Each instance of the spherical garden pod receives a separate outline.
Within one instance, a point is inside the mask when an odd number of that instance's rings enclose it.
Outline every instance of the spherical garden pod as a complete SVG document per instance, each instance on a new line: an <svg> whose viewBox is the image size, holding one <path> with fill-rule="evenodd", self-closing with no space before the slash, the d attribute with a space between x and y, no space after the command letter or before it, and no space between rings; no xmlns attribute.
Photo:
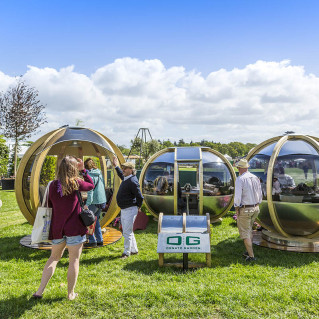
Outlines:
<svg viewBox="0 0 319 319"><path fill-rule="evenodd" d="M319 159L319 146L317 138L301 135L288 135L272 138L260 144L250 151L247 157L250 165L249 170L261 179L264 200L260 206L259 223L276 237L290 238L294 237L294 241L299 238L306 238L310 239L319 237L319 189L318 181Z"/></svg>
<svg viewBox="0 0 319 319"><path fill-rule="evenodd" d="M116 155L121 163L124 162L123 155L114 143L102 134L89 128L69 127L63 127L46 134L32 144L23 157L19 165L16 178L15 189L17 201L21 211L29 223L33 225L39 204L43 197L46 186L49 181L54 179L60 162L65 155L72 155L82 159L86 157L94 157L103 174L107 190L114 194L109 201L107 211L102 213L100 217L100 222L102 227L110 223L116 216L120 210L116 203L115 197L121 181L114 172L110 164L107 168L107 160Z"/></svg>
<svg viewBox="0 0 319 319"><path fill-rule="evenodd" d="M144 166L140 176L140 183L144 198L144 202L150 212L156 217L162 212L165 214L178 214L184 212L190 214L201 215L209 213L212 221L217 219L224 215L231 207L233 203L234 183L236 177L233 169L230 163L223 155L216 151L206 147L170 147L158 152L151 157Z"/></svg>

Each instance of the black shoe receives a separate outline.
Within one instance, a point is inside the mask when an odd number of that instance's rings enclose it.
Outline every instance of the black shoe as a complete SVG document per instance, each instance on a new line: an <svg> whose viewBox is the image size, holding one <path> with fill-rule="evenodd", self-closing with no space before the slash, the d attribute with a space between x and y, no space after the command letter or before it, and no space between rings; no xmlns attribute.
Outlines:
<svg viewBox="0 0 319 319"><path fill-rule="evenodd" d="M97 242L97 246L103 246L105 244L102 242Z"/></svg>
<svg viewBox="0 0 319 319"><path fill-rule="evenodd" d="M249 257L249 255L247 251L245 252L244 252L242 256L245 258Z"/></svg>
<svg viewBox="0 0 319 319"><path fill-rule="evenodd" d="M97 247L97 243L95 242L93 243L85 243L84 246L86 248L90 248Z"/></svg>
<svg viewBox="0 0 319 319"><path fill-rule="evenodd" d="M138 252L131 252L131 255L138 255Z"/></svg>
<svg viewBox="0 0 319 319"><path fill-rule="evenodd" d="M256 261L258 259L256 257L252 257L248 256L249 257L246 257L245 261L248 262Z"/></svg>

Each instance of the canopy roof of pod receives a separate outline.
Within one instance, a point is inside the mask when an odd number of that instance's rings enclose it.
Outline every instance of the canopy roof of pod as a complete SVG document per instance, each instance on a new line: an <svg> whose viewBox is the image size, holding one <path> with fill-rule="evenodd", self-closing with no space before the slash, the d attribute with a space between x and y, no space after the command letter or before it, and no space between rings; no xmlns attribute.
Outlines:
<svg viewBox="0 0 319 319"><path fill-rule="evenodd" d="M313 155L317 155L317 153L313 147L308 143L303 140L298 139L300 140L290 140L286 141L284 145L282 147L278 156L296 155L300 154ZM270 156L271 156L276 145L276 141L263 149L259 151L259 154Z"/></svg>
<svg viewBox="0 0 319 319"><path fill-rule="evenodd" d="M60 132L57 132L56 136L52 136L52 139L45 144L43 148L37 154L41 153L49 148L48 155L55 155L60 152L62 143L65 144L64 149L64 154L75 155L77 148L81 148L81 152L85 155L93 154L98 151L103 154L108 151L114 154L113 146L111 145L109 140L104 137L99 133L93 130L87 128L77 127L67 127L62 127Z"/></svg>
<svg viewBox="0 0 319 319"><path fill-rule="evenodd" d="M278 141L282 140L284 141L280 148L280 152L278 156L294 155L303 154L312 155L316 155L316 152L314 151L312 146L316 146L319 139L316 137L305 135L289 134L291 135L278 136L268 139L258 145L252 149L250 151L247 156L247 159L251 159L255 155L259 154L262 155L271 156Z"/></svg>
<svg viewBox="0 0 319 319"><path fill-rule="evenodd" d="M151 163L163 162L172 163L172 164L176 161L198 161L202 160L205 164L213 161L221 163L225 162L226 158L220 153L216 151L209 152L213 150L207 147L169 147L164 150L165 152L160 151L152 156L153 160L149 159L145 166Z"/></svg>

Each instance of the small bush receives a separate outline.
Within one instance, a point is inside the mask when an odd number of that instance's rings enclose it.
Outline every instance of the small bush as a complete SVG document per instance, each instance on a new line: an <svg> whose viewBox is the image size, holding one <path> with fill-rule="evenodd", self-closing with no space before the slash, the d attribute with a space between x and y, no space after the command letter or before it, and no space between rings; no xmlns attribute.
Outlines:
<svg viewBox="0 0 319 319"><path fill-rule="evenodd" d="M54 156L47 156L43 164L40 176L40 184L45 185L47 185L49 181L55 179L55 174L57 158Z"/></svg>

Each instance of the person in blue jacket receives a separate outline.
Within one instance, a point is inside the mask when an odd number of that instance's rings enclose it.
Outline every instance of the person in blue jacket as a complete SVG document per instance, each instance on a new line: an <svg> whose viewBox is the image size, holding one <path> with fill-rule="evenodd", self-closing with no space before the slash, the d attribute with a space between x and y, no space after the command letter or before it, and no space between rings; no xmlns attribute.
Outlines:
<svg viewBox="0 0 319 319"><path fill-rule="evenodd" d="M94 214L97 218L96 226L95 227L95 231L93 235L89 235L89 242L83 245L86 247L90 247L103 246L103 238L100 224L99 220L100 214L103 208L105 208L106 204L105 184L102 173L97 167L95 163L92 158L85 159L84 165L88 172L88 174L92 179L94 183L94 189L88 192L87 195L86 208L89 208Z"/></svg>
<svg viewBox="0 0 319 319"><path fill-rule="evenodd" d="M116 199L118 205L121 209L121 218L122 228L124 240L124 251L121 257L123 259L127 258L131 255L138 254L138 250L137 245L133 231L133 225L139 209L143 202L143 198L138 180L135 174L135 168L133 163L129 162L121 164L122 170L119 166L118 158L114 157L113 160L113 165L119 177L121 178L122 182L117 193Z"/></svg>

